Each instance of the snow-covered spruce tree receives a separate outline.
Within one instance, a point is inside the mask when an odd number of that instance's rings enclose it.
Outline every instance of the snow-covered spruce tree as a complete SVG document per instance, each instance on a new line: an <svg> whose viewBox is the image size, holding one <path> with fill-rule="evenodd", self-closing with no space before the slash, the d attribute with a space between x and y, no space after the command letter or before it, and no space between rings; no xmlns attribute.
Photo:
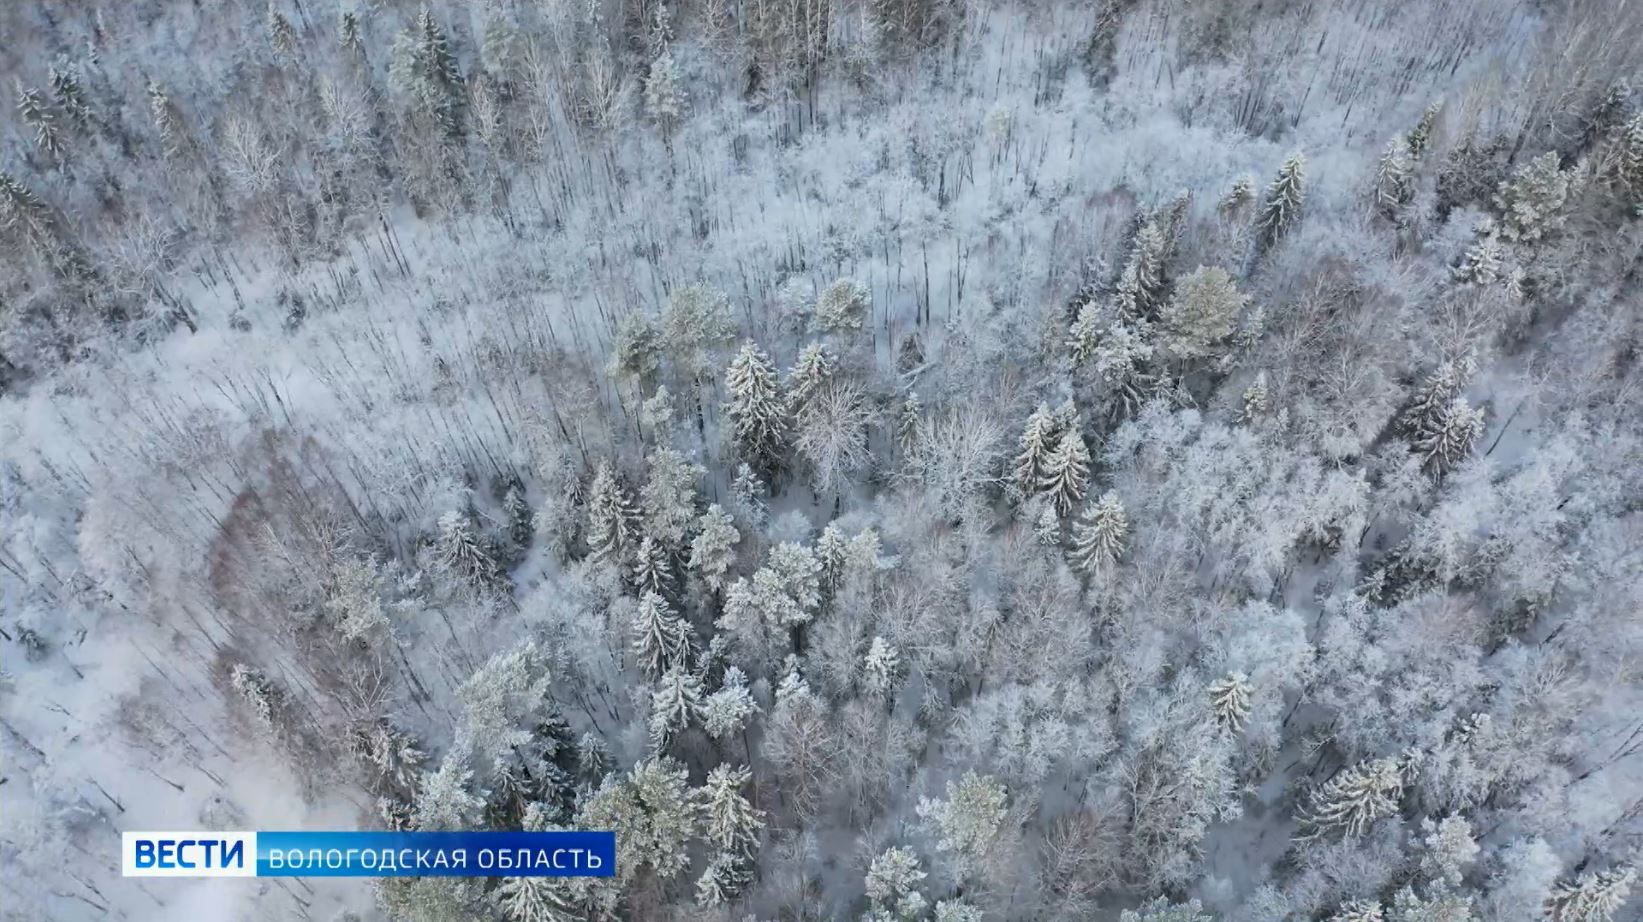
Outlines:
<svg viewBox="0 0 1643 922"><path fill-rule="evenodd" d="M1038 487L1039 492L1046 495L1059 514L1065 515L1082 501L1088 482L1090 455L1078 425L1076 421L1065 429L1055 447L1045 459Z"/></svg>
<svg viewBox="0 0 1643 922"><path fill-rule="evenodd" d="M1258 372L1255 378L1241 395L1241 405L1238 417L1240 423L1249 423L1266 415L1271 409L1271 397L1266 372L1263 370Z"/></svg>
<svg viewBox="0 0 1643 922"><path fill-rule="evenodd" d="M670 44L665 45L650 62L644 86L644 98L645 112L658 127L665 142L669 142L685 114L686 99Z"/></svg>
<svg viewBox="0 0 1643 922"><path fill-rule="evenodd" d="M904 402L896 424L896 435L897 445L904 459L911 456L916 452L922 433L923 426L922 413L923 409L921 401L916 392L909 392Z"/></svg>
<svg viewBox="0 0 1643 922"><path fill-rule="evenodd" d="M270 0L265 13L265 29L270 48L276 61L283 67L288 66L295 62L297 55L297 33L291 22L279 9L276 0Z"/></svg>
<svg viewBox="0 0 1643 922"><path fill-rule="evenodd" d="M824 593L829 595L838 588L842 581L849 552L849 540L836 522L830 522L816 541L815 552L820 565L821 583Z"/></svg>
<svg viewBox="0 0 1643 922"><path fill-rule="evenodd" d="M939 849L953 855L957 874L962 877L982 861L1001 830L1006 814L1007 794L1003 784L990 776L982 776L972 771L966 773L961 780L947 782L947 799L939 801L922 797L917 808L918 815L932 825Z"/></svg>
<svg viewBox="0 0 1643 922"><path fill-rule="evenodd" d="M1472 407L1464 397L1456 396L1426 426L1411 436L1411 448L1423 457L1427 466L1440 473L1450 470L1467 457L1485 430L1484 409Z"/></svg>
<svg viewBox="0 0 1643 922"><path fill-rule="evenodd" d="M1124 910L1120 916L1120 922L1212 922L1213 917L1203 911L1202 906L1198 900L1192 899L1185 903L1174 903L1164 897L1158 897L1134 910Z"/></svg>
<svg viewBox="0 0 1643 922"><path fill-rule="evenodd" d="M660 363L662 348L661 334L654 316L644 311L631 311L619 321L613 339L609 370L612 375L629 382L642 391L652 388Z"/></svg>
<svg viewBox="0 0 1643 922"><path fill-rule="evenodd" d="M230 685L254 718L266 729L275 729L279 711L283 701L283 693L263 671L242 663L236 663L230 673Z"/></svg>
<svg viewBox="0 0 1643 922"><path fill-rule="evenodd" d="M699 811L688 787L688 770L673 759L657 758L637 764L626 777L609 776L583 805L576 818L577 827L615 831L617 847L616 875L595 890L595 898L607 912L614 909L626 885L647 868L663 881L671 880L690 865L689 843L699 832Z"/></svg>
<svg viewBox="0 0 1643 922"><path fill-rule="evenodd" d="M855 280L846 278L836 280L823 290L815 304L815 327L823 333L843 334L859 332L865 328L869 303L869 291Z"/></svg>
<svg viewBox="0 0 1643 922"><path fill-rule="evenodd" d="M1208 355L1232 333L1235 321L1249 299L1237 289L1229 273L1220 268L1201 266L1177 282L1173 295L1162 311L1161 322L1167 332L1170 349L1181 357L1188 358Z"/></svg>
<svg viewBox="0 0 1643 922"><path fill-rule="evenodd" d="M1407 139L1407 150L1410 160L1415 161L1422 159L1430 145L1434 128L1442 109L1442 101L1438 100L1430 104L1425 110L1415 126L1410 132Z"/></svg>
<svg viewBox="0 0 1643 922"><path fill-rule="evenodd" d="M1018 450L1013 462L1013 474L1016 485L1023 495L1029 497L1036 495L1045 472L1048 460L1059 442L1060 432L1056 415L1047 404L1041 403L1028 418L1018 443Z"/></svg>
<svg viewBox="0 0 1643 922"><path fill-rule="evenodd" d="M737 767L722 763L710 771L704 784L696 793L701 814L702 836L722 855L728 855L744 861L752 858L764 825L764 811L756 810L741 792L751 781L751 771L745 766Z"/></svg>
<svg viewBox="0 0 1643 922"><path fill-rule="evenodd" d="M741 732L754 715L760 711L759 705L752 696L745 673L739 667L729 666L725 670L721 687L716 691L708 695L703 704L702 713L703 729L714 739L723 741Z"/></svg>
<svg viewBox="0 0 1643 922"><path fill-rule="evenodd" d="M917 855L909 848L892 847L881 853L872 860L865 879L865 889L872 908L869 919L895 921L920 919L928 903L918 888L927 875L922 869Z"/></svg>
<svg viewBox="0 0 1643 922"><path fill-rule="evenodd" d="M1615 165L1617 184L1623 201L1631 206L1637 216L1643 216L1643 112L1628 121L1620 133Z"/></svg>
<svg viewBox="0 0 1643 922"><path fill-rule="evenodd" d="M1080 573L1093 576L1110 570L1124 551L1129 530L1128 516L1115 492L1109 491L1087 507L1082 517L1074 524L1071 534L1071 546L1068 553L1070 564Z"/></svg>
<svg viewBox="0 0 1643 922"><path fill-rule="evenodd" d="M78 68L65 56L59 55L48 68L48 82L54 103L65 115L75 130L85 133L91 129L94 117Z"/></svg>
<svg viewBox="0 0 1643 922"><path fill-rule="evenodd" d="M811 549L791 542L784 542L772 549L765 564L756 571L751 579L739 577L727 590L722 614L718 621L720 629L730 632L744 648L757 657L770 653L781 632L798 628L813 619L821 601L821 564Z"/></svg>
<svg viewBox="0 0 1643 922"><path fill-rule="evenodd" d="M495 549L475 530L470 516L458 510L450 510L441 516L433 544L434 558L441 569L480 587L493 586L502 575L496 559Z"/></svg>
<svg viewBox="0 0 1643 922"><path fill-rule="evenodd" d="M1424 896L1418 894L1413 887L1404 887L1394 896L1386 916L1388 922L1478 922L1472 897L1442 888L1435 888Z"/></svg>
<svg viewBox="0 0 1643 922"><path fill-rule="evenodd" d="M751 879L748 863L726 854L718 854L711 859L696 883L695 896L697 903L705 907L718 907L729 903L744 889Z"/></svg>
<svg viewBox="0 0 1643 922"><path fill-rule="evenodd" d="M345 59L356 61L363 61L366 51L358 11L345 9L339 12L337 39L338 48L343 52Z"/></svg>
<svg viewBox="0 0 1643 922"><path fill-rule="evenodd" d="M1238 212L1246 205L1253 201L1255 196L1255 182L1252 177L1244 176L1235 180L1217 204L1217 211L1224 216L1228 216Z"/></svg>
<svg viewBox="0 0 1643 922"><path fill-rule="evenodd" d="M634 541L637 515L625 487L621 486L609 461L602 461L591 484L586 502L587 512L587 542L595 559L623 562Z"/></svg>
<svg viewBox="0 0 1643 922"><path fill-rule="evenodd" d="M381 718L376 720L362 721L349 728L348 749L369 774L373 790L380 792L411 793L418 782L424 755L415 738L392 724L387 718Z"/></svg>
<svg viewBox="0 0 1643 922"><path fill-rule="evenodd" d="M1378 902L1363 900L1353 900L1342 904L1328 918L1328 922L1385 922L1385 916L1382 907Z"/></svg>
<svg viewBox="0 0 1643 922"><path fill-rule="evenodd" d="M1431 817L1422 818L1420 842L1421 871L1435 882L1449 888L1459 888L1467 866L1475 861L1480 848L1473 836L1471 823L1457 813L1435 822Z"/></svg>
<svg viewBox="0 0 1643 922"><path fill-rule="evenodd" d="M639 501L646 536L654 538L659 547L669 555L682 555L687 547L687 540L697 519L697 482L706 476L706 470L688 459L682 452L663 446L650 454L648 478L641 488Z"/></svg>
<svg viewBox="0 0 1643 922"><path fill-rule="evenodd" d="M863 685L871 692L878 695L886 695L893 690L900 668L900 655L896 648L881 636L874 636L863 661Z"/></svg>
<svg viewBox="0 0 1643 922"><path fill-rule="evenodd" d="M397 88L412 100L414 110L430 119L451 138L461 137L466 97L465 87L455 53L443 28L425 5L415 17L411 25L396 37L392 51L390 74Z"/></svg>
<svg viewBox="0 0 1643 922"><path fill-rule="evenodd" d="M1452 271L1452 276L1457 284L1482 288L1493 284L1501 278L1504 248L1492 222L1486 222L1484 226L1479 228L1476 238L1466 250L1459 264Z"/></svg>
<svg viewBox="0 0 1643 922"><path fill-rule="evenodd" d="M1161 304L1166 285L1165 264L1170 248L1170 240L1156 220L1148 220L1140 229L1135 236L1124 268L1117 283L1114 300L1121 317L1131 320L1151 317Z"/></svg>
<svg viewBox="0 0 1643 922"><path fill-rule="evenodd" d="M767 355L750 340L745 342L727 369L725 377L730 396L726 409L732 423L734 440L743 460L759 471L770 473L779 470L786 452L788 433L786 402L779 387L775 371Z"/></svg>
<svg viewBox="0 0 1643 922"><path fill-rule="evenodd" d="M683 663L674 662L661 677L652 696L652 709L648 728L652 746L659 751L680 732L700 719L703 693L700 678Z"/></svg>
<svg viewBox="0 0 1643 922"><path fill-rule="evenodd" d="M670 669L688 665L692 644L690 627L662 596L654 592L645 592L635 610L632 626L633 634L632 649L641 666L651 677L659 677Z"/></svg>
<svg viewBox="0 0 1643 922"><path fill-rule="evenodd" d="M1251 698L1253 687L1245 673L1234 671L1211 683L1208 689L1211 711L1218 725L1234 734L1241 732L1251 709Z"/></svg>
<svg viewBox="0 0 1643 922"><path fill-rule="evenodd" d="M162 85L151 78L146 86L146 92L151 119L155 129L163 155L167 158L177 157L181 152L186 140L180 117L168 94Z"/></svg>
<svg viewBox="0 0 1643 922"><path fill-rule="evenodd" d="M586 918L586 911L579 906L569 878L533 877L505 877L497 890L497 902L507 922L577 922Z"/></svg>
<svg viewBox="0 0 1643 922"><path fill-rule="evenodd" d="M1299 813L1300 829L1297 838L1303 840L1319 838L1337 831L1350 838L1361 836L1373 822L1396 812L1404 789L1402 768L1397 759L1382 758L1365 761L1342 771L1327 783L1313 791L1304 810Z"/></svg>
<svg viewBox="0 0 1643 922"><path fill-rule="evenodd" d="M1401 223L1404 218L1404 211L1413 198L1415 191L1413 169L1407 141L1400 137L1394 137L1378 159L1375 174L1374 198L1377 207L1384 216L1396 223Z"/></svg>
<svg viewBox="0 0 1643 922"><path fill-rule="evenodd" d="M1470 354L1440 363L1416 391L1410 404L1398 418L1398 428L1412 440L1420 438L1436 430L1447 408L1453 400L1462 394L1476 371L1475 359Z"/></svg>
<svg viewBox="0 0 1643 922"><path fill-rule="evenodd" d="M1546 905L1547 917L1553 922L1611 922L1616 919L1616 914L1628 899L1637 875L1634 867L1616 867L1605 871L1587 872L1572 880L1558 884Z"/></svg>
<svg viewBox="0 0 1643 922"><path fill-rule="evenodd" d="M738 467L732 485L732 494L734 506L738 515L748 524L756 527L763 526L768 516L768 490L764 481L748 463L742 462Z"/></svg>
<svg viewBox="0 0 1643 922"><path fill-rule="evenodd" d="M18 79L15 83L16 110L22 122L33 134L36 149L52 162L60 161L65 153L64 138L55 113L39 91L25 85Z"/></svg>
<svg viewBox="0 0 1643 922"><path fill-rule="evenodd" d="M1305 157L1297 151L1286 159L1272 183L1267 187L1260 212L1256 222L1256 240L1257 252L1263 252L1277 242L1298 220L1305 200Z"/></svg>
<svg viewBox="0 0 1643 922"><path fill-rule="evenodd" d="M1501 236L1511 242L1534 243L1561 229L1566 220L1570 183L1570 174L1561 169L1558 155L1554 152L1547 152L1519 169L1508 181L1502 183L1495 197L1495 204L1500 216L1499 225Z"/></svg>
<svg viewBox="0 0 1643 922"><path fill-rule="evenodd" d="M787 377L786 386L789 412L797 416L803 415L812 402L833 380L837 367L837 361L821 343L813 343L802 349Z"/></svg>
<svg viewBox="0 0 1643 922"><path fill-rule="evenodd" d="M710 505L698 521L697 532L691 543L688 566L699 575L710 591L717 593L725 586L727 577L736 562L736 546L741 539L731 516L716 503Z"/></svg>

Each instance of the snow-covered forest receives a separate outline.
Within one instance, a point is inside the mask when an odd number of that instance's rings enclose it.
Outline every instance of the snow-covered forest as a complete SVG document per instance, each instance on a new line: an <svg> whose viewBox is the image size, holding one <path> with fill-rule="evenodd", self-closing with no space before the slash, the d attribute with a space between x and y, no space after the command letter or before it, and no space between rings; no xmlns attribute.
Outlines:
<svg viewBox="0 0 1643 922"><path fill-rule="evenodd" d="M762 922L1624 922L1643 918L1643 11L1634 0L453 0L223 0L216 2L0 2L0 919ZM615 829L615 878L123 879L120 830L187 829Z"/></svg>

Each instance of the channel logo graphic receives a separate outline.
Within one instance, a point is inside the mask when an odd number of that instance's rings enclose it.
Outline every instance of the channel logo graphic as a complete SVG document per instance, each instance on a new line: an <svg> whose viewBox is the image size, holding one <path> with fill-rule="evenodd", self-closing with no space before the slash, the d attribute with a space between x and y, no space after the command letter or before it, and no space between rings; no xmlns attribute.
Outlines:
<svg viewBox="0 0 1643 922"><path fill-rule="evenodd" d="M129 831L122 833L122 874L128 877L257 877L612 876L615 872L615 836L613 832L563 831L541 832L467 832Z"/></svg>

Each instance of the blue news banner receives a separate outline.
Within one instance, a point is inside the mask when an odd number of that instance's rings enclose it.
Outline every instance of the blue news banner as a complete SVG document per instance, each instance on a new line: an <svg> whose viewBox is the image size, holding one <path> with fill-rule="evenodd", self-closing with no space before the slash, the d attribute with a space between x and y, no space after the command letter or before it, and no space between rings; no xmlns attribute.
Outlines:
<svg viewBox="0 0 1643 922"><path fill-rule="evenodd" d="M616 862L614 832L566 831L538 832L392 832L208 831L134 832L122 832L122 872L127 877L409 877L438 876L613 876Z"/></svg>

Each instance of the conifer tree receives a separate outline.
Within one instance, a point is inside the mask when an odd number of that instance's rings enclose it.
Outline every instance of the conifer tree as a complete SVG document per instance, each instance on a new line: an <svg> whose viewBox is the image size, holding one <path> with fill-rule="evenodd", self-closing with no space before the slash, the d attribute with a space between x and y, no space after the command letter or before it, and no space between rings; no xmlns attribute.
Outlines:
<svg viewBox="0 0 1643 922"><path fill-rule="evenodd" d="M1093 301L1086 301L1083 305L1078 307L1078 314L1066 336L1066 347L1073 355L1073 368L1080 368L1096 356L1096 351L1101 345L1101 335L1102 325L1101 306Z"/></svg>
<svg viewBox="0 0 1643 922"><path fill-rule="evenodd" d="M19 79L15 84L17 112L24 124L33 131L36 149L53 161L60 161L65 153L63 136L57 122L56 115L38 90L26 87Z"/></svg>
<svg viewBox="0 0 1643 922"><path fill-rule="evenodd" d="M279 11L275 0L270 0L265 13L265 25L269 43L276 60L283 65L288 65L294 61L297 51L297 34L291 22Z"/></svg>
<svg viewBox="0 0 1643 922"><path fill-rule="evenodd" d="M633 650L642 668L653 677L659 677L672 668L687 664L691 648L691 629L662 596L654 592L646 592L639 601L633 620Z"/></svg>
<svg viewBox="0 0 1643 922"><path fill-rule="evenodd" d="M652 696L652 710L649 725L651 744L659 751L678 733L700 718L702 693L700 678L682 664L675 663L664 672Z"/></svg>
<svg viewBox="0 0 1643 922"><path fill-rule="evenodd" d="M726 370L726 385L731 397L726 409L732 423L736 445L744 460L758 469L769 472L778 470L785 453L788 434L786 405L777 382L775 371L765 353L748 340Z"/></svg>
<svg viewBox="0 0 1643 922"><path fill-rule="evenodd" d="M1627 900L1636 878L1636 869L1631 867L1616 867L1605 871L1584 873L1574 880L1562 882L1555 889L1547 905L1547 916L1553 922L1611 922Z"/></svg>
<svg viewBox="0 0 1643 922"><path fill-rule="evenodd" d="M1255 183L1253 178L1245 176L1236 180L1218 203L1217 209L1222 215L1227 215L1237 212L1254 199L1255 191Z"/></svg>
<svg viewBox="0 0 1643 922"><path fill-rule="evenodd" d="M705 469L687 459L683 453L668 447L662 447L651 453L647 479L640 491L640 504L647 536L652 537L660 550L668 555L683 554L691 530L697 519L697 501L696 482L706 475Z"/></svg>
<svg viewBox="0 0 1643 922"><path fill-rule="evenodd" d="M1257 250L1263 252L1287 232L1298 220L1305 198L1305 157L1299 153L1294 153L1287 158L1273 181L1267 188L1260 213L1257 219Z"/></svg>
<svg viewBox="0 0 1643 922"><path fill-rule="evenodd" d="M1624 197L1633 207L1636 214L1643 217L1643 112L1627 122L1620 135L1616 167L1619 185Z"/></svg>
<svg viewBox="0 0 1643 922"><path fill-rule="evenodd" d="M587 541L595 559L622 562L633 543L636 514L626 490L618 481L609 461L603 461L597 470L588 494L587 505Z"/></svg>
<svg viewBox="0 0 1643 922"><path fill-rule="evenodd" d="M1427 427L1415 433L1411 440L1411 447L1424 457L1428 466L1439 472L1450 470L1468 455L1485 430L1484 409L1472 407L1464 397L1457 396L1441 408L1437 416L1428 423Z"/></svg>
<svg viewBox="0 0 1643 922"><path fill-rule="evenodd" d="M1394 137L1377 162L1374 193L1376 205L1386 217L1397 222L1402 222L1404 209L1414 197L1415 188L1408 144L1403 138Z"/></svg>
<svg viewBox="0 0 1643 922"><path fill-rule="evenodd" d="M470 517L456 510L450 510L440 517L434 548L436 559L444 569L480 586L489 585L501 576L493 549L474 531Z"/></svg>
<svg viewBox="0 0 1643 922"><path fill-rule="evenodd" d="M88 131L92 124L93 115L77 69L66 57L60 55L48 69L48 81L55 104L65 113L76 129L82 132Z"/></svg>
<svg viewBox="0 0 1643 922"><path fill-rule="evenodd" d="M896 437L899 450L904 458L913 456L917 451L922 431L922 404L916 392L909 392L897 421Z"/></svg>
<svg viewBox="0 0 1643 922"><path fill-rule="evenodd" d="M1036 494L1045 473L1048 460L1058 444L1060 433L1055 416L1047 404L1041 403L1029 417L1019 441L1019 449L1013 464L1015 482L1024 495L1031 496Z"/></svg>
<svg viewBox="0 0 1643 922"><path fill-rule="evenodd" d="M1561 169L1557 152L1547 152L1524 166L1507 181L1502 183L1495 197L1495 204L1500 213L1500 235L1510 242L1534 243L1559 230L1567 218L1566 208L1570 190L1570 174Z"/></svg>
<svg viewBox="0 0 1643 922"><path fill-rule="evenodd" d="M1089 452L1077 425L1068 426L1053 451L1046 457L1039 483L1039 492L1046 494L1058 512L1064 515L1082 501L1087 487L1090 458Z"/></svg>
<svg viewBox="0 0 1643 922"><path fill-rule="evenodd" d="M170 158L177 156L180 152L185 140L178 115L167 93L159 83L151 79L147 85L146 91L151 116L164 156Z"/></svg>
<svg viewBox="0 0 1643 922"><path fill-rule="evenodd" d="M833 379L838 364L821 343L812 343L802 350L788 376L786 385L789 411L796 416L805 412L809 405Z"/></svg>
<svg viewBox="0 0 1643 922"><path fill-rule="evenodd" d="M1123 553L1129 529L1126 511L1115 493L1109 490L1097 501L1089 506L1082 517L1072 528L1072 546L1068 556L1073 566L1080 573L1095 575L1109 570Z"/></svg>
<svg viewBox="0 0 1643 922"><path fill-rule="evenodd" d="M837 589L842 581L849 554L849 542L836 522L830 522L823 530L816 543L816 555L820 565L821 587L830 594Z"/></svg>
<svg viewBox="0 0 1643 922"><path fill-rule="evenodd" d="M338 29L338 46L347 55L357 60L363 59L365 55L365 48L358 13L352 10L343 10L340 14Z"/></svg>
<svg viewBox="0 0 1643 922"><path fill-rule="evenodd" d="M1485 287L1493 284L1500 279L1502 271L1503 245L1491 222L1487 227L1481 228L1478 236L1465 252L1460 264L1453 269L1453 278L1459 284L1477 287Z"/></svg>
<svg viewBox="0 0 1643 922"><path fill-rule="evenodd" d="M1338 830L1350 839L1363 834L1374 821L1397 812L1404 785L1402 769L1397 759L1383 758L1366 761L1342 771L1327 783L1312 792L1305 810L1301 812L1301 839L1317 838Z"/></svg>
<svg viewBox="0 0 1643 922"><path fill-rule="evenodd" d="M947 799L940 802L923 797L916 808L920 817L933 824L939 849L953 854L961 876L983 858L999 832L1006 814L1007 795L1004 786L998 780L970 771L960 780L947 782Z"/></svg>
<svg viewBox="0 0 1643 922"><path fill-rule="evenodd" d="M1475 360L1469 354L1460 358L1442 362L1418 389L1411 404L1399 417L1398 427L1413 440L1424 438L1436 430L1449 404L1463 392L1476 370Z"/></svg>
<svg viewBox="0 0 1643 922"><path fill-rule="evenodd" d="M1243 673L1234 671L1212 683L1208 689L1212 714L1220 726L1233 733L1241 732L1250 711L1250 699L1253 689L1247 677Z"/></svg>
<svg viewBox="0 0 1643 922"><path fill-rule="evenodd" d="M1382 907L1378 902L1362 900L1353 900L1342 904L1329 918L1327 922L1385 922L1385 916Z"/></svg>
<svg viewBox="0 0 1643 922"><path fill-rule="evenodd" d="M1166 283L1164 265L1169 249L1169 239L1156 220L1148 220L1138 231L1132 243L1130 253L1117 285L1115 300L1122 317L1134 319L1152 316L1160 305Z"/></svg>
<svg viewBox="0 0 1643 922"><path fill-rule="evenodd" d="M569 878L528 876L504 878L497 891L499 904L507 922L577 922L585 917L570 889Z"/></svg>
<svg viewBox="0 0 1643 922"><path fill-rule="evenodd" d="M760 709L749 688L746 674L737 666L728 666L725 670L720 689L707 696L704 702L702 719L704 730L715 739L722 741L741 731Z"/></svg>
<svg viewBox="0 0 1643 922"><path fill-rule="evenodd" d="M1256 377L1244 391L1241 397L1241 405L1238 422L1248 423L1267 414L1271 408L1271 398L1266 374L1264 370L1257 373Z"/></svg>
<svg viewBox="0 0 1643 922"><path fill-rule="evenodd" d="M896 678L900 668L900 654L883 636L874 636L863 662L863 682L866 688L876 694L886 694L894 688Z"/></svg>
<svg viewBox="0 0 1643 922"><path fill-rule="evenodd" d="M846 278L835 281L822 291L815 304L815 324L818 330L827 333L860 332L866 324L869 294L865 287L853 280Z"/></svg>
<svg viewBox="0 0 1643 922"><path fill-rule="evenodd" d="M871 863L865 881L866 894L875 910L879 913L874 919L911 920L920 918L927 904L917 887L928 876L921 868L917 855L912 849L893 847L876 856Z"/></svg>
<svg viewBox="0 0 1643 922"><path fill-rule="evenodd" d="M749 524L762 527L768 515L768 509L766 501L767 491L766 485L749 464L743 462L738 466L736 476L732 485L733 498L736 509Z"/></svg>
<svg viewBox="0 0 1643 922"><path fill-rule="evenodd" d="M1228 273L1219 267L1201 266L1180 280L1162 313L1162 324L1168 332L1170 347L1179 355L1190 358L1209 354L1232 333L1235 321L1249 299L1239 291Z"/></svg>
<svg viewBox="0 0 1643 922"><path fill-rule="evenodd" d="M731 516L717 504L711 504L699 520L698 531L692 542L689 566L698 573L711 591L718 592L724 587L727 576L736 561L735 548L741 537Z"/></svg>
<svg viewBox="0 0 1643 922"><path fill-rule="evenodd" d="M400 88L411 96L417 107L453 139L462 135L466 91L456 56L444 30L425 5L415 17L410 27L396 38L391 69L392 76Z"/></svg>
<svg viewBox="0 0 1643 922"><path fill-rule="evenodd" d="M704 838L723 856L730 856L743 861L751 859L764 825L764 812L756 809L741 793L752 777L749 768L721 764L712 770L697 795Z"/></svg>
<svg viewBox="0 0 1643 922"><path fill-rule="evenodd" d="M1442 103L1440 99L1432 103L1424 110L1422 116L1409 134L1407 140L1407 151L1410 159L1416 161L1421 159L1430 145L1433 130L1442 108Z"/></svg>

